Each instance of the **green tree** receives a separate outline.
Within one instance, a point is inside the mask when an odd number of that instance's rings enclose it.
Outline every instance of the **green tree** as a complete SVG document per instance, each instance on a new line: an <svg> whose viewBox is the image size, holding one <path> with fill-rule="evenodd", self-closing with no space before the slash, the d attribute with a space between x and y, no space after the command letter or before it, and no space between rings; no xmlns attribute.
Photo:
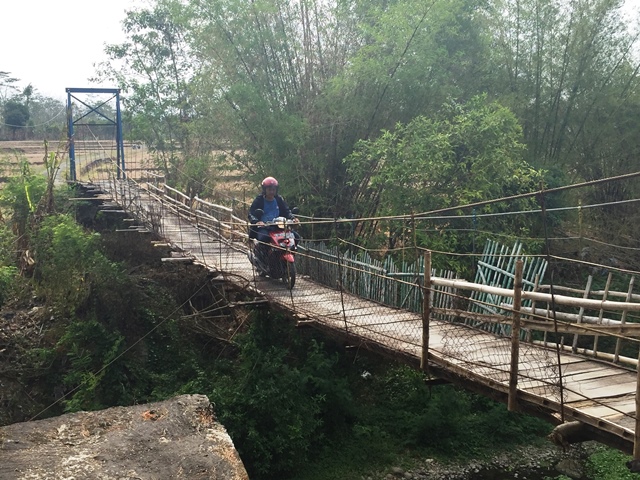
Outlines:
<svg viewBox="0 0 640 480"><path fill-rule="evenodd" d="M582 166L597 162L601 155L610 155L611 140L620 139L624 133L615 129L622 105L630 103L638 109L640 90L640 64L633 53L638 44L639 36L631 33L621 16L622 0L580 0L567 3L556 0L495 0L488 11L488 28L494 40L495 94L520 117L524 129L525 141L529 145L528 159L532 164L544 166L562 165L567 171L580 172Z"/></svg>
<svg viewBox="0 0 640 480"><path fill-rule="evenodd" d="M463 105L455 103L446 104L433 118L417 117L406 125L399 123L393 131L385 131L379 138L369 141L361 141L354 152L344 160L357 188L355 207L357 217L369 217L423 212L531 191L536 189L540 174L523 160L524 146L521 142L521 129L514 115L507 109L481 95ZM503 222L502 227L517 232L529 225L522 219L510 225ZM361 232L374 233L376 224L362 223ZM513 203L507 206L484 207L482 213L513 207Z"/></svg>
<svg viewBox="0 0 640 480"><path fill-rule="evenodd" d="M66 135L66 125L65 106L63 102L57 99L34 93L31 98L29 105L30 118L29 123L34 125L30 129L34 138L41 139L58 140Z"/></svg>
<svg viewBox="0 0 640 480"><path fill-rule="evenodd" d="M131 125L131 135L133 139L144 141L157 155L159 165L164 171L170 183L182 186L192 194L201 191L194 185L188 183L185 172L194 163L205 164L211 157L211 150L207 144L203 148L190 132L190 125L197 113L194 109L191 87L191 80L194 74L191 52L187 38L192 27L183 2L175 0L158 0L148 7L128 11L122 26L127 39L124 43L105 47L110 60L101 65L99 76L115 81L123 91L123 99L127 120ZM207 181L209 171L199 172L197 181Z"/></svg>
<svg viewBox="0 0 640 480"><path fill-rule="evenodd" d="M491 60L495 74L493 93L503 104L510 107L522 122L528 163L548 169L547 182L554 184L599 179L640 170L637 153L640 149L640 138L636 133L639 126L637 113L640 108L640 62L636 54L640 35L629 28L630 23L622 20L622 0L579 0L566 3L556 0L498 0L491 2L486 21L495 46ZM587 214L584 219L592 235L615 233L619 243L633 246L640 230L637 209L630 206L603 207ZM571 204L611 203L636 197L640 192L636 182L613 182L607 185L566 195Z"/></svg>
<svg viewBox="0 0 640 480"><path fill-rule="evenodd" d="M214 121L209 120L207 137L220 146L230 145L236 165L258 178L268 173L283 179L288 191L299 203L313 205L316 212L341 215L347 212L352 193L342 159L351 152L356 141L361 138L376 138L381 128L390 128L398 121L407 121L461 91L459 87L452 88L453 82L461 85L460 65L471 65L474 72L482 65L477 56L484 46L473 20L474 4L453 0L426 4L416 0L392 2L330 2L312 1L242 2L238 0L227 0L220 2L194 2L200 29L193 32L195 54L200 68L196 90Z"/></svg>
<svg viewBox="0 0 640 480"><path fill-rule="evenodd" d="M15 139L17 130L26 126L30 116L28 106L16 99L11 99L4 104L3 111L4 124L12 131L12 139Z"/></svg>
<svg viewBox="0 0 640 480"><path fill-rule="evenodd" d="M18 90L16 83L20 80L19 79L11 76L10 72L4 71L0 71L0 105L7 101L11 97L13 97Z"/></svg>

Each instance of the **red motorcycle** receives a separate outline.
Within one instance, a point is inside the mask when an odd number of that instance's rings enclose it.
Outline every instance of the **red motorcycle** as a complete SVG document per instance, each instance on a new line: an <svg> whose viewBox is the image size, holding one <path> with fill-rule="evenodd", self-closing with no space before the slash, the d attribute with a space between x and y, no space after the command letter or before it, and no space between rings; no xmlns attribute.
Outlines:
<svg viewBox="0 0 640 480"><path fill-rule="evenodd" d="M268 276L274 279L281 279L289 289L293 289L296 280L295 253L297 246L297 238L291 226L297 223L284 217L277 217L273 221L264 223L270 239L269 244L261 244L255 238L251 240L248 256L250 261L255 267L261 276ZM256 215L259 219L263 212L257 209Z"/></svg>

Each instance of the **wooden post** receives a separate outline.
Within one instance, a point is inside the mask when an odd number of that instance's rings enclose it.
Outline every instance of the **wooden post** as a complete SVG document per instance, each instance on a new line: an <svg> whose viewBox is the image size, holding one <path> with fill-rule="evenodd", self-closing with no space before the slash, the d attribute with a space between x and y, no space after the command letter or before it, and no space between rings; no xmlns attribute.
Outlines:
<svg viewBox="0 0 640 480"><path fill-rule="evenodd" d="M602 300L603 302L607 300L609 290L612 279L612 272L609 272L607 279L603 296ZM593 352L594 350L594 358L597 354L599 336L597 333L594 337ZM602 320L604 312L602 308L600 309L598 325L602 324Z"/></svg>
<svg viewBox="0 0 640 480"><path fill-rule="evenodd" d="M533 290L534 292L538 291L539 287L540 274L536 274L535 277L534 285ZM533 342L532 341L533 330L528 328L525 341L529 343ZM531 307L531 312L534 314L528 318L535 319L535 310L536 304L535 300L532 300Z"/></svg>
<svg viewBox="0 0 640 480"><path fill-rule="evenodd" d="M629 303L632 299L633 288L635 280L635 276L632 276L630 280L629 285L628 292L625 300ZM614 359L614 363L618 363L619 358L619 354L621 346L621 340L619 337L616 342L615 352ZM627 311L625 310L622 314L621 321L621 325L624 325L626 322Z"/></svg>
<svg viewBox="0 0 640 480"><path fill-rule="evenodd" d="M518 372L519 353L520 321L520 314L522 291L523 262L520 258L516 263L515 269L514 288L513 315L513 320L511 336L512 340L510 376L509 385L508 410L513 412L517 410L517 394Z"/></svg>
<svg viewBox="0 0 640 480"><path fill-rule="evenodd" d="M640 460L640 351L638 357L639 362L636 368L637 370L637 376L636 381L637 381L635 401L636 406L635 413L635 429L634 436L633 459L636 460Z"/></svg>
<svg viewBox="0 0 640 480"><path fill-rule="evenodd" d="M420 369L425 372L428 368L429 331L430 308L431 294L431 252L427 250L424 254L424 272L423 295L423 306L422 323L423 327L422 338L422 349Z"/></svg>
<svg viewBox="0 0 640 480"><path fill-rule="evenodd" d="M593 277L589 274L588 279L583 296L584 299L588 299L591 292L591 288L593 279ZM572 345L573 353L576 353L578 344L579 336L580 335L576 334L574 336ZM582 323L584 312L584 307L580 307L577 323Z"/></svg>

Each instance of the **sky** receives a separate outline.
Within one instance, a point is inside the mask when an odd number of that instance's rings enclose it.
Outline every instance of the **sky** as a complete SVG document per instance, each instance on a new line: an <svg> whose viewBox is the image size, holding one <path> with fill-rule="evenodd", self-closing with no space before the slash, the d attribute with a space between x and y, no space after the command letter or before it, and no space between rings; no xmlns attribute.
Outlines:
<svg viewBox="0 0 640 480"><path fill-rule="evenodd" d="M142 5L141 0L2 0L0 8L0 71L8 72L20 80L18 84L21 89L31 83L40 94L62 100L66 98L65 88L110 87L115 85L89 83L88 78L95 74L94 64L107 59L104 53L104 44L120 43L124 41L121 24L125 17L125 11Z"/></svg>
<svg viewBox="0 0 640 480"><path fill-rule="evenodd" d="M22 89L31 83L39 94L65 100L65 88L70 87L76 88L99 87L113 88L114 85L89 83L88 78L95 74L94 64L107 59L104 53L104 44L121 43L124 39L120 22L125 18L125 10L144 5L142 0L3 0L0 9L0 71L6 71L20 80L18 85ZM640 0L626 0L628 10L639 10Z"/></svg>

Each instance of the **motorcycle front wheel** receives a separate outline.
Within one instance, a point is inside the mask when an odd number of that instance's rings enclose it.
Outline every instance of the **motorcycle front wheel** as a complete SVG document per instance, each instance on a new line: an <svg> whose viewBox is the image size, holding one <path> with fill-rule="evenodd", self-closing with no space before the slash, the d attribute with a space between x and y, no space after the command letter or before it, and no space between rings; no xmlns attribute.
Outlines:
<svg viewBox="0 0 640 480"><path fill-rule="evenodd" d="M295 284L296 278L296 274L295 263L288 262L284 261L283 270L282 280L287 286L289 290L292 290Z"/></svg>

